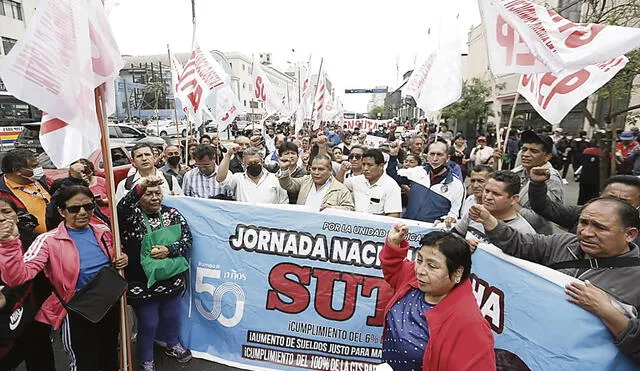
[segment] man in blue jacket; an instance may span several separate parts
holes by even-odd
[[[408,205],[403,218],[429,222],[433,222],[440,219],[458,219],[465,193],[464,185],[460,179],[454,175],[452,169],[447,164],[449,157],[448,145],[440,140],[428,145],[427,152],[427,164],[413,168],[397,170],[397,157],[398,147],[390,148],[390,157],[387,168],[387,174],[396,180],[399,185],[408,185],[410,189]]]

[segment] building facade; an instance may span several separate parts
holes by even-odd
[[[174,115],[174,107],[175,101],[171,84],[171,73],[168,54],[135,56],[123,56],[125,63],[117,82],[116,97],[117,108],[116,115],[119,120],[124,120],[136,118],[147,119],[157,116],[161,119],[172,119]],[[255,98],[251,59],[244,54],[235,52],[223,53],[216,51],[211,51],[212,55],[231,76],[231,88],[237,95],[241,110],[247,120],[263,120],[264,102]],[[269,64],[261,65],[278,95],[284,96],[288,91],[292,93],[297,85],[295,78],[284,73]],[[184,65],[189,58],[190,53],[177,53],[175,55],[179,62]],[[154,89],[148,86],[159,83],[164,87],[159,94],[158,100],[155,97]],[[185,118],[178,101],[177,112],[180,118]],[[209,107],[213,106],[212,101],[208,100]]]

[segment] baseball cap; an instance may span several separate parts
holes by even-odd
[[[635,134],[631,131],[623,131],[620,136],[620,140],[634,140],[635,138]]]
[[[543,148],[546,153],[550,154],[553,150],[553,140],[549,136],[542,134],[538,134],[533,131],[529,130],[525,131],[521,134],[521,139],[522,143],[536,143],[543,144]]]

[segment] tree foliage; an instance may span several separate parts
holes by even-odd
[[[382,119],[386,118],[386,112],[385,107],[381,106],[373,106],[369,113],[369,117],[372,119],[377,119],[379,114]]]
[[[446,119],[454,119],[459,125],[470,124],[476,125],[485,121],[488,117],[493,115],[491,110],[486,100],[492,95],[492,88],[477,78],[473,78],[464,82],[461,97],[458,101],[444,108],[442,112],[442,117]]]
[[[592,112],[585,110],[585,114],[591,125],[605,126],[618,116],[625,114],[629,111],[640,107],[629,107],[629,99],[634,90],[633,81],[640,73],[640,50],[634,50],[625,55],[630,59],[626,66],[612,79],[597,92],[599,100],[604,100],[606,104],[598,106],[606,108],[606,112],[602,112],[597,116]],[[582,21],[586,23],[593,23],[632,27],[640,27],[640,0],[585,0],[582,9]]]

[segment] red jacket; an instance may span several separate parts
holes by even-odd
[[[461,371],[466,370],[481,371],[496,370],[493,336],[486,321],[480,311],[472,293],[470,280],[467,279],[454,288],[443,300],[425,314],[427,320],[430,336],[424,356],[422,367],[424,371]],[[393,247],[386,242],[380,256],[384,277],[394,291],[394,295],[387,305],[385,312],[385,317],[392,306],[414,288],[419,288],[414,269],[415,263],[405,259],[408,251],[409,245],[407,241],[403,241],[400,248]]]
[[[69,301],[75,294],[80,265],[78,250],[68,233],[63,221],[57,228],[38,236],[23,256],[22,244],[19,238],[6,241],[0,241],[0,270],[2,279],[7,285],[14,286],[22,284],[33,279],[43,269],[45,275],[65,301]],[[51,325],[58,330],[67,312],[53,292],[44,302],[36,316],[36,320]],[[107,253],[102,242],[103,235],[108,249],[108,256],[114,257],[115,253],[112,244],[112,235],[110,230],[105,224],[90,224],[100,247]]]

